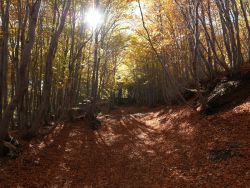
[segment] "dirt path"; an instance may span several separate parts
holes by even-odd
[[[187,107],[159,108],[154,109],[140,108],[119,108],[108,115],[100,117],[103,126],[99,131],[93,132],[85,121],[68,125],[60,124],[47,138],[34,141],[25,148],[24,154],[14,161],[0,161],[1,168],[0,177],[0,187],[87,187],[177,187],[248,187],[250,183],[250,151],[249,147],[250,123],[250,101],[230,111],[207,117],[202,117]],[[230,150],[230,157],[221,160],[214,159],[210,151],[215,148],[221,150]]]

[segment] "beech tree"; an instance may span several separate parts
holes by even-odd
[[[29,10],[27,6],[26,13],[29,18],[28,34],[23,47],[21,54],[20,66],[18,70],[19,72],[19,81],[15,95],[10,103],[11,104],[8,104],[1,120],[0,127],[0,138],[1,140],[5,138],[6,137],[8,133],[9,123],[13,115],[13,113],[18,104],[19,100],[24,96],[26,89],[28,86],[27,73],[26,71],[31,59],[31,51],[33,47],[35,40],[35,32],[37,24],[37,21],[41,3],[41,0],[37,0],[30,5]],[[3,55],[6,59],[6,54],[8,58],[8,53]],[[9,6],[8,2],[5,6]]]
[[[153,74],[156,77],[153,86],[160,82],[160,87],[164,87],[161,98],[168,103],[172,101],[175,102],[180,96],[177,91],[185,94],[186,88],[195,88],[199,94],[200,102],[205,105],[206,100],[202,95],[202,89],[200,83],[204,80],[213,79],[218,73],[223,72],[227,75],[232,75],[237,73],[239,66],[243,63],[248,61],[249,39],[248,33],[249,15],[247,17],[247,10],[249,10],[249,3],[246,1],[215,1],[211,0],[195,1],[183,0],[179,1],[173,0],[160,0],[155,2],[147,1],[137,1],[138,5],[137,10],[140,14],[135,18],[141,23],[141,27],[137,27],[134,32],[141,40],[137,40],[137,44],[130,47],[146,51],[145,54],[149,53],[154,54],[156,58],[151,60],[156,63],[162,61],[162,66],[158,68],[159,74],[166,77],[165,81],[157,74]],[[142,93],[148,93],[148,89],[154,94],[155,88],[150,85],[151,75],[145,68],[145,78],[137,76],[140,72],[136,69],[132,70],[138,73],[134,79],[139,83],[141,89],[136,89],[136,84],[132,84],[134,96],[142,96]],[[142,54],[137,52],[138,56],[129,57],[129,61],[134,61],[137,66],[145,66],[149,66],[148,61],[148,55],[141,57],[140,63],[137,58]],[[141,87],[142,82],[145,84],[145,92]],[[156,71],[149,67],[150,71]],[[158,103],[156,99],[153,103]],[[169,73],[169,77],[166,71],[166,69]],[[140,94],[135,93],[140,92]]]
[[[88,112],[93,119],[97,116],[100,106],[111,108],[124,97],[129,101],[143,105],[171,104],[185,101],[186,92],[192,88],[199,94],[200,103],[206,105],[206,99],[203,95],[202,82],[215,79],[218,74],[231,76],[237,73],[241,65],[249,61],[250,53],[249,2],[245,0],[201,0],[157,0],[153,1],[145,0],[96,0],[92,2],[73,0],[36,0],[30,1],[18,0],[14,1],[6,0],[0,0],[0,134],[0,141],[9,135],[8,129],[19,129],[25,136],[32,137],[38,134],[41,127],[48,124],[52,121],[64,120],[68,118],[69,111],[73,108],[84,108],[88,106]],[[100,14],[98,25],[93,26],[91,21]],[[93,13],[93,8],[99,11]]]
[[[87,24],[84,20],[88,10],[92,5],[85,2],[61,0],[47,1],[13,1],[3,0],[1,3],[1,23],[0,84],[1,88],[0,93],[0,118],[1,122],[0,131],[0,136],[3,140],[8,134],[8,128],[20,128],[26,136],[31,137],[35,136],[41,126],[53,120],[67,118],[67,114],[69,109],[76,106],[85,99],[89,99],[94,100],[93,106],[93,113],[96,113],[96,106],[102,98],[109,99],[109,80],[115,73],[113,66],[109,61],[115,56],[119,56],[122,50],[114,54],[115,47],[112,47],[114,42],[113,36],[120,36],[119,20],[124,16],[122,12],[118,12],[117,7],[122,7],[121,11],[125,10],[125,4],[118,1],[98,1],[94,2],[94,6],[100,10],[105,20],[94,32]],[[116,43],[118,48],[125,45]]]

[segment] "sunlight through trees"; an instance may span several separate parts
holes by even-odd
[[[195,88],[199,94],[200,102],[205,105],[206,101],[200,88],[200,83],[205,80],[212,80],[219,74],[232,75],[236,74],[242,64],[249,61],[250,53],[249,2],[245,0],[222,0],[218,1],[210,0],[199,1],[183,0],[158,0],[154,1],[144,0],[113,0],[79,1],[75,0],[35,1],[19,1],[1,0],[0,65],[0,139],[4,138],[8,133],[9,128],[20,128],[24,134],[36,135],[41,126],[51,121],[66,118],[70,109],[91,103],[89,111],[95,117],[102,107],[111,109],[122,98],[134,103],[153,106],[159,104],[171,104],[185,101],[185,93],[187,88]]]

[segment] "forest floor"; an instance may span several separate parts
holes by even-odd
[[[210,116],[202,116],[187,106],[159,107],[151,109],[144,107],[120,107],[108,114],[99,117],[102,123],[100,130],[94,132],[89,127],[88,123],[79,121],[71,124],[60,124],[46,137],[35,140],[30,143],[24,143],[23,153],[16,160],[0,160],[0,187],[59,187],[80,187],[106,187],[110,188],[117,187],[147,187],[151,188],[174,187],[250,187],[250,98],[241,105]]]

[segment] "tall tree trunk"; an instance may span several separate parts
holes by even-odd
[[[29,24],[28,33],[28,37],[25,44],[24,45],[21,57],[20,67],[19,71],[20,79],[20,83],[15,95],[9,105],[7,106],[2,118],[0,125],[0,140],[4,139],[8,134],[9,122],[13,115],[13,113],[19,102],[23,97],[25,93],[27,86],[27,67],[30,63],[31,51],[33,47],[35,40],[35,33],[39,11],[40,10],[41,0],[36,0],[33,4],[30,11]]]
[[[249,10],[248,9],[248,14],[247,16],[247,12],[246,8],[247,10],[246,5],[246,3],[244,4],[243,0],[240,0],[240,4],[243,15],[247,30],[248,34],[248,43],[247,41],[248,45],[248,61],[250,61],[250,26],[248,17],[250,16]]]
[[[94,117],[96,112],[97,98],[98,80],[98,76],[96,76],[100,73],[98,71],[98,67],[99,61],[100,61],[98,57],[98,53],[99,47],[98,48],[99,42],[99,28],[97,27],[95,28],[94,29],[94,60],[93,65],[92,80],[91,85],[92,83],[91,90],[91,106],[89,114],[92,117]],[[98,9],[99,7],[100,2],[99,0],[95,0],[95,8]]]
[[[206,101],[201,92],[198,73],[197,67],[199,56],[200,37],[199,24],[199,10],[200,4],[199,0],[196,0],[194,3],[194,17],[193,24],[195,29],[194,30],[194,43],[193,58],[192,62],[193,68],[194,76],[196,87],[198,92],[197,92],[200,102],[202,105],[202,107],[205,107],[206,105]]]
[[[0,8],[1,12],[0,17],[1,15],[1,21],[0,32],[2,36],[0,36],[0,62],[0,119],[1,121],[2,113],[6,107],[8,102],[8,89],[7,84],[8,72],[8,58],[9,52],[8,48],[9,36],[9,16],[10,2],[9,0],[5,0],[5,4],[3,0],[1,1],[0,2]]]
[[[45,77],[43,89],[42,100],[41,104],[38,110],[38,113],[30,129],[27,133],[27,138],[31,138],[34,137],[42,124],[43,119],[49,108],[49,102],[51,98],[52,77],[53,71],[53,63],[55,56],[58,44],[58,41],[61,34],[63,30],[67,16],[71,3],[71,1],[64,0],[64,4],[63,11],[60,19],[60,23],[56,31],[52,35],[49,47],[46,58],[46,62]]]

